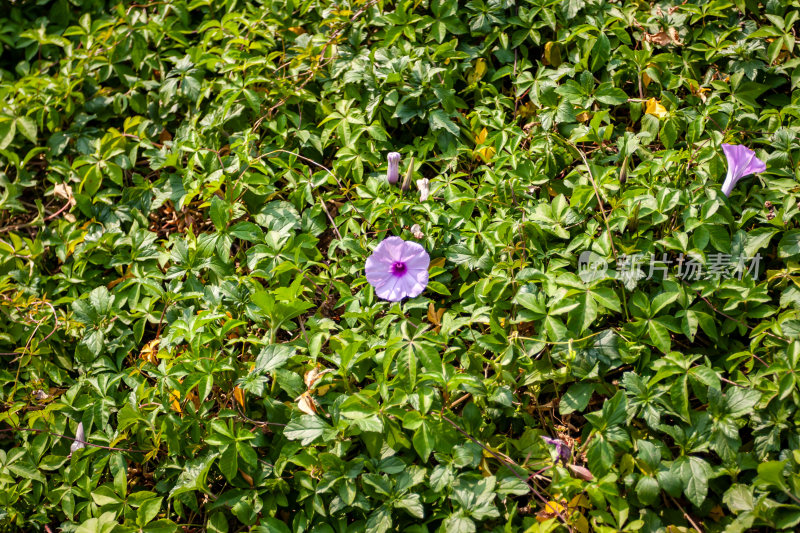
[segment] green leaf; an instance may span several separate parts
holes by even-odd
[[[443,129],[456,136],[459,134],[459,126],[451,120],[449,115],[439,108],[429,113],[430,126],[433,131]]]
[[[595,72],[606,65],[611,56],[611,45],[607,36],[601,32],[598,36],[594,44],[589,53],[589,67],[592,72]]]
[[[606,82],[600,84],[594,94],[595,98],[601,103],[611,105],[620,105],[626,103],[628,99],[627,95],[623,90],[616,88],[610,83]]]
[[[169,494],[171,499],[183,493],[195,491],[205,491],[205,483],[208,472],[217,456],[217,453],[208,453],[204,456],[193,459],[187,462]]]
[[[209,211],[209,214],[217,230],[221,230],[226,227],[230,219],[227,203],[218,196],[213,194]]]
[[[10,145],[14,138],[16,130],[16,120],[8,117],[0,116],[0,150],[4,150]]]
[[[17,117],[16,122],[17,130],[21,133],[32,143],[36,143],[37,139],[37,126],[34,120],[29,117],[24,116],[22,117]]]
[[[299,417],[291,420],[284,429],[284,436],[290,440],[300,440],[302,445],[305,446],[322,436],[326,429],[330,427],[322,418],[312,415],[303,415]]]
[[[149,523],[156,517],[160,510],[163,498],[153,498],[143,501],[137,512],[136,524],[142,527]]]
[[[265,373],[281,367],[294,355],[295,349],[289,346],[282,344],[270,344],[263,347],[257,356],[255,365],[254,372]]]
[[[576,411],[580,412],[584,410],[587,406],[594,390],[594,384],[590,383],[574,383],[562,397],[559,404],[559,410],[562,415],[568,414]]]
[[[793,258],[800,255],[800,230],[792,230],[785,233],[782,237],[778,245],[778,255],[782,258]]]
[[[639,480],[636,486],[636,494],[642,504],[649,505],[655,502],[660,494],[661,490],[657,481],[657,480],[651,477],[643,476]]]
[[[421,425],[418,427],[413,436],[412,441],[414,448],[422,460],[426,462],[435,445],[435,434],[430,422],[424,420]]]

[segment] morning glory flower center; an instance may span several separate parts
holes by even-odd
[[[395,261],[392,265],[391,270],[393,275],[397,277],[401,277],[406,274],[407,270],[406,262],[400,261]]]

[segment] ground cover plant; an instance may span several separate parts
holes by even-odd
[[[0,4],[0,520],[3,531],[92,532],[581,532],[795,531],[800,525],[800,174],[800,69],[798,0],[680,1],[512,0],[166,0],[4,0]]]

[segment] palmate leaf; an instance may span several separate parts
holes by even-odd
[[[664,524],[734,530],[798,528],[796,426],[800,280],[797,88],[800,84],[795,34],[800,8],[788,2],[672,2],[669,8],[578,0],[439,0],[383,6],[365,2],[260,3],[254,0],[177,0],[148,7],[108,1],[16,2],[0,10],[0,340],[4,380],[0,464],[0,528],[165,532],[187,526],[219,533],[361,529],[376,531],[564,529],[551,511],[558,505],[574,530],[635,530]],[[389,235],[420,243],[433,259],[423,294],[391,304],[376,298],[363,271],[370,250]],[[720,191],[729,169],[722,143],[750,147],[767,168],[740,180],[728,197]],[[688,278],[677,260],[695,257],[705,272],[727,254],[732,265],[759,253],[759,273]],[[406,191],[385,181],[388,152],[397,152],[414,174]],[[554,468],[542,435],[570,443],[572,463]],[[68,440],[79,420],[89,429],[85,448]],[[617,259],[636,254],[644,260],[628,277]],[[526,496],[532,489],[554,497],[548,504]],[[580,258],[598,260],[596,276]],[[651,256],[667,269],[650,273]]]
[[[299,440],[302,445],[307,445],[321,437],[330,426],[320,417],[312,415],[303,415],[290,421],[285,428],[283,434],[290,440]]]
[[[169,493],[170,499],[184,493],[195,491],[207,492],[206,482],[206,478],[211,467],[217,456],[217,453],[209,453],[202,457],[198,457],[187,462]]]

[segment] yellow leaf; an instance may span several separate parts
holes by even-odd
[[[288,30],[293,33],[297,35],[301,35],[306,33],[306,32],[303,28],[298,26],[293,26],[295,27],[289,27]]]
[[[486,73],[488,69],[486,61],[482,58],[477,59],[473,68],[469,73],[467,77],[467,82],[471,85],[475,83],[483,77]]]
[[[648,72],[644,72],[643,74],[642,72],[642,81],[645,88],[647,88],[652,81],[653,81],[651,77],[646,73]]]
[[[485,457],[481,460],[480,467],[483,475],[483,477],[490,477],[493,475],[490,469]]]
[[[586,122],[590,119],[591,115],[586,111],[584,111],[576,116],[576,119],[580,122]]]
[[[518,107],[517,112],[518,116],[526,119],[532,117],[535,113],[535,107],[532,102],[528,102]]]
[[[652,98],[647,101],[646,106],[646,113],[658,117],[656,118],[662,119],[666,117],[668,113],[665,107],[655,98]]]
[[[233,390],[234,397],[235,399],[241,406],[243,408],[245,407],[244,398],[244,392],[240,387],[236,386],[235,386]]]
[[[446,261],[447,260],[443,257],[432,259],[429,266],[429,270],[434,267],[443,267]]]
[[[487,162],[494,156],[496,152],[494,147],[489,146],[475,150],[474,156],[481,159],[485,162]],[[480,145],[484,143],[487,139],[488,135],[488,130],[484,127],[481,132],[476,135],[475,140],[476,145]]]
[[[200,409],[200,400],[194,388],[187,393],[187,400],[191,401],[194,405],[196,409]]]
[[[158,365],[158,358],[157,356],[160,339],[153,339],[146,344],[142,349],[140,354],[140,358],[154,365]]]
[[[476,76],[479,78],[483,76],[486,73],[487,69],[486,61],[481,58],[476,61],[475,70]]]
[[[484,163],[488,163],[496,153],[495,149],[492,147],[486,147],[476,151],[477,154]]]
[[[547,42],[544,48],[543,65],[549,65],[558,68],[562,62],[561,51],[561,47],[560,43],[556,42]]]
[[[588,508],[590,507],[590,503],[586,495],[581,493],[572,498],[569,503],[567,507],[574,508],[581,507]]]
[[[536,516],[537,521],[541,522],[545,520],[551,519],[560,514],[563,516],[566,510],[561,504],[555,501],[550,501],[545,504],[545,508],[539,511]]]
[[[182,409],[180,399],[180,390],[173,390],[170,394],[171,406],[173,410],[179,413],[182,413]]]
[[[574,517],[571,522],[575,530],[580,533],[589,533],[590,529],[589,528],[589,522],[583,514],[579,514],[576,519]]]

